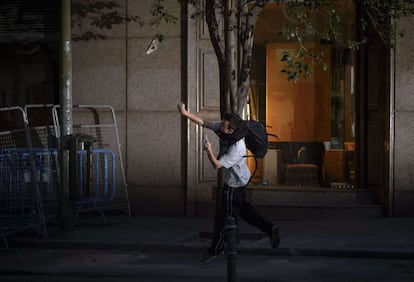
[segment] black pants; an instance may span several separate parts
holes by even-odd
[[[224,248],[224,230],[226,218],[229,215],[235,217],[236,221],[239,217],[249,224],[256,227],[263,232],[270,235],[273,224],[264,219],[245,198],[245,187],[235,188],[225,185],[221,195],[221,198],[217,200],[221,201],[215,215],[214,227],[212,243],[209,251],[218,254],[222,252]]]

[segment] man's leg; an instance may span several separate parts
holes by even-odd
[[[214,221],[213,234],[211,244],[207,251],[202,260],[203,262],[207,262],[219,255],[223,253],[225,241],[224,233],[225,221],[227,213],[226,207],[227,199],[227,187],[224,187],[220,194],[219,192],[216,201],[220,201],[216,205]]]
[[[271,241],[272,248],[276,249],[279,245],[280,241],[279,232],[278,228],[273,224],[268,221],[260,214],[257,211],[250,203],[246,201],[244,189],[234,191],[234,201],[237,201],[238,212],[240,213],[240,217],[249,224],[256,227],[266,234],[270,237]]]
[[[213,235],[211,245],[208,251],[210,253],[214,255],[218,255],[222,253],[224,246],[224,230],[226,213],[224,209],[222,208],[216,210],[214,222]]]

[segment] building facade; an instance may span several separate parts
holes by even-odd
[[[142,27],[133,23],[118,25],[109,30],[96,30],[105,35],[105,40],[73,41],[73,104],[110,105],[116,110],[122,152],[124,157],[130,203],[134,214],[170,216],[212,216],[214,208],[217,172],[213,170],[202,149],[203,138],[206,133],[217,147],[217,139],[204,129],[181,118],[176,105],[182,100],[190,110],[208,120],[219,120],[219,78],[217,60],[211,45],[205,22],[191,18],[192,6],[179,5],[174,1],[166,1],[167,8],[179,19],[175,24],[146,25]],[[274,127],[282,139],[271,142],[277,159],[280,150],[293,150],[298,153],[297,145],[306,141],[308,152],[317,143],[323,145],[328,140],[333,161],[328,163],[330,157],[324,154],[323,179],[313,186],[301,183],[295,178],[293,184],[270,182],[265,177],[269,165],[261,163],[257,182],[249,188],[248,197],[272,219],[321,218],[323,213],[332,217],[360,216],[367,206],[374,207],[366,216],[414,216],[414,175],[413,168],[414,151],[410,145],[414,130],[413,66],[414,56],[410,51],[414,43],[413,18],[406,18],[397,23],[405,32],[405,36],[397,39],[395,50],[385,49],[374,40],[360,51],[353,59],[355,70],[344,63],[341,67],[345,77],[338,80],[337,89],[350,93],[354,119],[341,134],[333,135],[332,120],[346,120],[334,117],[333,97],[331,93],[335,73],[319,73],[320,81],[296,87],[315,89],[313,94],[326,93],[325,98],[308,98],[307,103],[326,104],[326,109],[316,108],[310,113],[308,108],[298,109],[302,104],[293,104],[297,112],[285,112],[284,117],[291,115],[300,121],[293,128],[302,127],[308,117],[299,114],[312,114],[319,121],[298,131],[286,131],[275,122]],[[254,91],[258,94],[255,118],[270,124],[272,120],[271,108],[289,109],[283,103],[271,102],[273,96],[268,96],[271,90],[268,75],[273,45],[276,49],[286,43],[262,39],[263,34],[257,34],[258,42],[254,51],[256,58],[252,67]],[[123,13],[139,15],[144,21],[148,19],[153,0],[117,0]],[[11,98],[15,90],[9,82],[13,80],[7,68],[2,67],[2,106],[24,103],[24,98],[16,101]],[[164,38],[153,53],[147,54],[147,48],[156,34],[162,34]],[[351,151],[354,169],[343,170],[347,164],[346,151]],[[32,100],[39,103],[58,102],[56,96]],[[344,176],[337,176],[332,168],[339,163]],[[22,71],[36,67],[36,63],[26,63]],[[262,20],[273,15],[271,9],[262,15]],[[273,111],[274,118],[281,120],[280,111]],[[314,128],[308,135],[299,137],[310,127]],[[36,80],[54,80],[46,75]],[[334,146],[341,135],[339,148]],[[360,202],[361,198],[369,198],[368,202]],[[342,111],[349,111],[345,102]],[[326,183],[326,173],[332,178]],[[341,189],[342,184],[351,185]],[[346,143],[353,148],[347,150]],[[82,31],[74,27],[74,32]],[[254,115],[251,107],[249,114]]]

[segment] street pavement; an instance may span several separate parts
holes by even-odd
[[[43,240],[37,232],[30,230],[12,235],[8,238],[10,249],[0,249],[0,281],[40,281],[44,282],[89,281],[117,282],[138,281],[156,282],[163,281],[190,281],[194,282],[215,281],[226,281],[226,256],[224,255],[206,265],[200,264],[200,258],[209,245],[213,223],[211,218],[174,217],[137,217],[129,218],[124,215],[108,215],[104,222],[99,216],[89,216],[81,218],[72,230],[62,230],[52,224],[48,224],[48,238]],[[376,218],[374,219],[348,220],[286,221],[273,222],[280,228],[281,242],[277,250],[271,250],[269,238],[253,227],[239,221],[239,239],[237,261],[237,281],[259,282],[263,281],[294,282],[304,281],[333,282],[414,281],[414,218]]]
[[[267,255],[364,257],[379,258],[410,259],[414,258],[414,218],[372,218],[374,219],[348,220],[292,221],[284,221],[274,222],[280,229],[281,242],[279,248],[275,251],[271,249],[269,238],[258,230],[240,220],[239,225],[239,252],[247,254]],[[48,226],[48,238],[43,240],[34,232],[28,231],[10,236],[9,241],[10,248],[79,249],[97,249],[178,252],[203,252],[209,245],[213,223],[213,219],[207,218],[183,217],[138,217],[129,218],[125,215],[109,215],[104,222],[99,216],[92,216],[80,219],[77,225],[71,230],[62,230],[55,226]]]
[[[115,282],[139,281],[152,282],[183,282],[187,281],[196,282],[226,281],[251,282],[299,282],[303,281],[326,282],[414,282],[414,259],[388,259],[310,256],[256,255],[241,254],[237,256],[235,270],[229,281],[227,271],[227,256],[221,256],[206,264],[199,263],[200,254],[196,252],[190,253],[114,250],[94,250],[28,249],[14,249],[0,255],[0,282],[14,282],[18,281],[31,282],[82,282],[86,281]]]

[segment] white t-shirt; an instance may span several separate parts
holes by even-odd
[[[246,163],[245,157],[246,153],[246,147],[245,143],[244,138],[231,145],[228,149],[224,155],[220,157],[219,161],[225,169],[224,174],[224,181],[227,185],[235,188],[240,187],[247,185],[250,178],[251,173]]]
[[[249,169],[246,163],[245,157],[246,153],[246,147],[245,143],[244,138],[229,147],[223,156],[218,159],[224,168],[224,181],[227,185],[235,188],[240,187],[246,186],[250,179],[251,174]],[[214,122],[206,122],[202,126],[212,129],[214,132],[218,133],[220,129],[221,122],[218,121]]]

